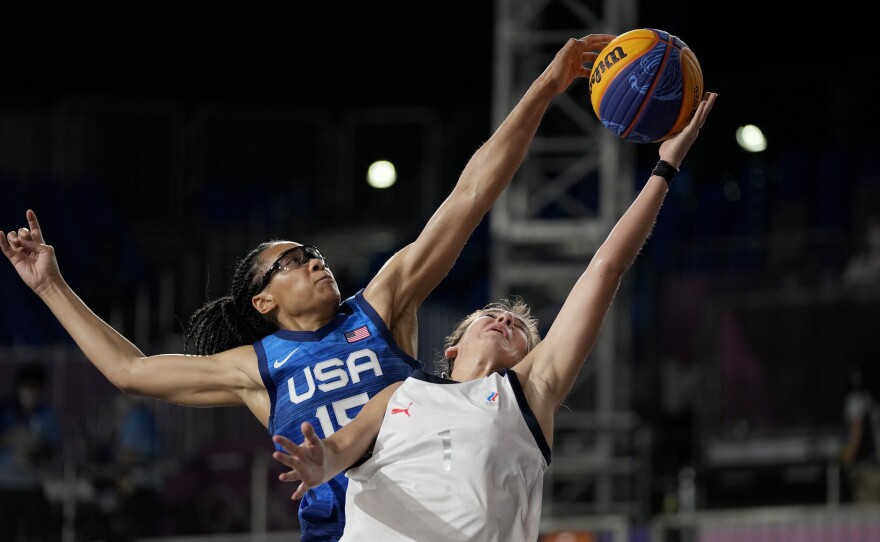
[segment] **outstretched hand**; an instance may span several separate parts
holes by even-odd
[[[591,68],[586,68],[585,64],[592,66],[603,48],[617,36],[609,34],[591,34],[579,39],[570,39],[557,54],[545,70],[544,76],[553,82],[554,92],[558,94],[566,90],[574,80],[580,77],[590,77]]]
[[[46,245],[36,214],[30,209],[25,212],[28,226],[6,233],[0,230],[0,249],[13,265],[22,279],[35,293],[39,294],[50,285],[53,280],[61,278],[53,246]]]
[[[692,145],[696,140],[700,130],[704,124],[708,115],[712,108],[717,97],[717,93],[706,92],[703,97],[688,125],[680,132],[674,136],[662,142],[659,149],[659,157],[674,167],[678,168],[681,164]]]
[[[297,445],[285,437],[280,435],[273,436],[273,441],[284,449],[287,453],[276,451],[272,457],[292,470],[279,474],[279,480],[285,482],[302,481],[290,499],[294,500],[301,499],[307,490],[324,482],[325,472],[325,452],[323,443],[317,436],[312,425],[307,422],[302,422],[301,429],[304,439],[302,445]]]

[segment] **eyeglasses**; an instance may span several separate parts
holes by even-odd
[[[308,245],[301,245],[284,251],[265,272],[262,277],[258,291],[262,291],[268,284],[275,273],[279,271],[286,271],[298,268],[306,264],[312,259],[320,260],[323,265],[327,261],[316,247]]]

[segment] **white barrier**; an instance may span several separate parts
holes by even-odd
[[[880,542],[880,505],[851,505],[853,506],[777,507],[708,511],[657,516],[651,523],[651,542],[677,541],[682,542]]]

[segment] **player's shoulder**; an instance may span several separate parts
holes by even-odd
[[[208,356],[222,362],[236,364],[249,364],[257,361],[257,354],[253,345],[248,344],[237,347],[215,354]]]

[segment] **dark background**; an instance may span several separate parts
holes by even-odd
[[[3,8],[2,37],[6,93],[47,98],[70,92],[169,97],[189,101],[282,102],[336,106],[390,104],[452,104],[489,101],[492,30],[492,3],[431,3],[387,2],[377,6],[364,4],[270,3],[257,6],[223,3],[211,6],[133,3],[126,5],[82,6],[6,3]]]
[[[490,2],[417,3],[393,1],[375,5],[341,3],[330,5],[278,3],[256,6],[221,4],[210,7],[145,3],[93,6],[16,2],[3,4],[0,40],[3,50],[4,95],[33,99],[50,99],[66,92],[166,97],[193,102],[208,100],[287,103],[336,106],[430,104],[439,106],[490,102],[494,4]],[[687,41],[701,62],[707,89],[715,90],[725,98],[713,116],[716,134],[724,131],[716,125],[739,119],[763,124],[779,145],[804,145],[814,149],[834,145],[858,144],[875,132],[868,121],[871,62],[869,17],[855,9],[808,8],[790,3],[735,2],[717,5],[718,13],[708,14],[702,3],[682,1],[640,2],[639,25],[664,29]],[[607,29],[616,34],[628,29]]]
[[[417,2],[392,1],[376,3],[119,3],[90,6],[33,2],[4,2],[0,8],[0,102],[3,112],[40,117],[78,100],[109,104],[170,104],[195,127],[206,109],[316,112],[336,123],[363,109],[412,107],[430,111],[443,131],[434,186],[400,187],[381,196],[352,191],[357,200],[370,202],[355,213],[335,202],[321,185],[338,176],[319,144],[338,124],[308,126],[276,140],[243,121],[222,124],[204,144],[230,161],[215,170],[184,167],[185,179],[153,176],[176,168],[130,151],[158,143],[128,138],[126,121],[91,134],[86,176],[59,178],[48,152],[25,172],[0,163],[0,230],[23,226],[25,208],[36,209],[73,288],[104,318],[119,299],[132,299],[140,284],[157,289],[159,266],[190,253],[204,258],[215,274],[197,274],[186,287],[187,300],[222,293],[230,257],[214,257],[204,246],[218,231],[247,230],[258,214],[254,244],[266,234],[303,241],[329,228],[393,224],[404,241],[416,233],[478,145],[492,134],[493,3],[488,1]],[[781,432],[839,425],[848,364],[863,361],[875,388],[880,376],[869,360],[876,348],[876,305],[847,297],[824,302],[820,292],[834,291],[849,258],[861,248],[865,218],[880,211],[876,89],[872,20],[853,4],[809,8],[798,2],[640,1],[638,26],[659,28],[677,35],[691,47],[701,64],[706,89],[719,93],[718,101],[663,210],[654,233],[634,270],[635,408],[660,427],[660,364],[665,357],[707,367],[711,356],[727,371],[758,366],[757,380],[728,380],[708,387],[711,432],[730,433],[750,424],[752,431]],[[0,267],[0,346],[65,343],[66,335],[7,265]],[[464,303],[463,312],[485,301],[488,236],[484,222],[435,297]],[[421,151],[406,146],[422,135],[400,126],[370,139],[369,152],[390,154],[406,170]],[[734,130],[745,123],[759,124],[770,141],[766,152],[750,156],[735,145]],[[344,295],[354,291],[387,254],[379,253],[361,273],[339,273]],[[290,142],[315,159],[293,178],[286,160]],[[656,159],[655,145],[638,148],[638,178],[645,178]],[[14,162],[15,132],[6,130],[0,153]],[[195,307],[188,301],[172,309],[180,321]],[[574,38],[587,31],[619,33],[630,29],[572,29]],[[199,155],[183,142],[181,156]],[[83,216],[67,216],[68,208],[82,210]]]
[[[455,125],[462,148],[444,164],[442,187],[450,186],[467,156],[490,132],[493,49],[493,2],[420,3],[393,1],[377,5],[361,4],[273,3],[256,6],[225,4],[210,6],[151,4],[80,6],[23,2],[5,3],[0,14],[0,67],[3,77],[0,99],[23,108],[49,104],[63,96],[169,100],[190,110],[204,103],[287,106],[337,111],[379,106],[427,106],[443,117],[466,115],[469,122]],[[789,169],[791,191],[817,205],[828,191],[841,200],[853,199],[856,183],[873,174],[873,166],[864,160],[877,146],[871,76],[876,63],[869,45],[869,18],[855,9],[817,9],[789,3],[738,2],[714,6],[710,15],[702,2],[640,2],[639,25],[667,29],[687,42],[701,61],[706,89],[721,94],[710,128],[689,160],[698,188],[754,165],[754,158],[743,153],[732,140],[736,127],[749,122],[760,125],[769,139],[769,148],[759,159],[767,170],[792,165],[803,169]],[[816,217],[852,233],[861,217],[841,208],[834,217]],[[645,164],[652,162],[655,150],[646,146],[640,155]],[[768,201],[763,220],[771,221],[776,201]]]

